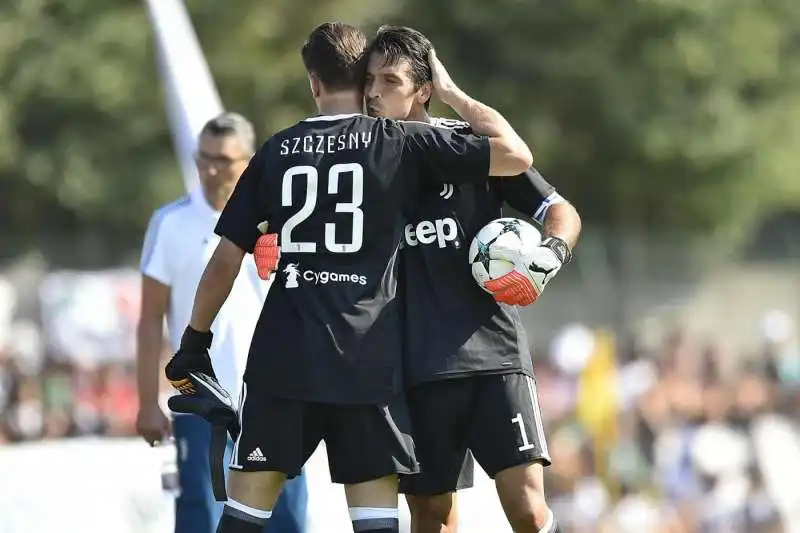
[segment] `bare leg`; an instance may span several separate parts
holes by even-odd
[[[548,533],[556,531],[555,518],[545,502],[543,467],[538,462],[514,467],[501,471],[495,477],[495,483],[499,498],[509,522],[516,533]]]
[[[458,518],[457,513],[457,498],[455,492],[436,495],[406,495],[411,517],[411,533],[457,533]]]

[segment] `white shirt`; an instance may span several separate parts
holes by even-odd
[[[220,239],[213,231],[221,213],[214,210],[206,200],[201,188],[199,187],[186,196],[157,210],[150,220],[143,248],[141,263],[141,273],[170,287],[170,298],[167,322],[169,337],[173,351],[177,351],[183,333],[190,320],[197,287],[207,264]],[[215,373],[220,383],[237,403],[252,336],[270,284],[260,279],[252,256],[248,255],[244,260],[229,296],[223,305],[211,329],[214,335],[210,355]]]

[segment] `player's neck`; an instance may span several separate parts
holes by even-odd
[[[335,93],[327,94],[323,97],[318,98],[317,103],[320,115],[334,115],[358,113],[363,113],[363,96],[355,91],[345,91]]]
[[[418,110],[412,110],[407,119],[408,120],[418,122],[431,123],[432,119],[428,113],[427,110],[423,107]]]

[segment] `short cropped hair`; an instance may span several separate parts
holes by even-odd
[[[209,135],[214,137],[229,136],[235,137],[240,143],[243,149],[251,153],[255,152],[256,136],[252,123],[243,116],[237,113],[229,112],[225,112],[208,121],[203,127],[201,131],[201,135]]]
[[[340,22],[331,22],[322,24],[313,30],[300,51],[306,70],[315,75],[328,91],[361,90],[363,85],[365,62],[365,51],[367,44],[367,37],[362,31],[354,26]]]

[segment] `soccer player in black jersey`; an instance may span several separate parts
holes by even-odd
[[[494,297],[477,287],[468,266],[468,247],[479,228],[500,216],[504,201],[543,224],[544,242],[526,261],[525,265],[556,270],[569,261],[580,230],[580,220],[576,212],[534,168],[512,178],[475,183],[457,183],[459,170],[451,168],[439,179],[448,185],[427,181],[421,199],[409,205],[402,258],[402,281],[406,303],[406,367],[407,392],[421,474],[401,479],[401,492],[405,492],[412,513],[412,533],[436,533],[455,530],[455,491],[472,485],[472,453],[496,483],[498,494],[510,524],[516,532],[554,532],[558,525],[544,498],[543,469],[550,461],[538,402],[528,342],[517,309],[508,303],[525,305],[533,300],[520,297],[527,292],[513,280],[499,288]],[[466,124],[430,117],[427,112],[433,78],[447,77],[440,63],[427,61],[431,44],[421,33],[408,28],[382,27],[370,46],[364,98],[370,115],[412,120],[461,131]]]
[[[402,328],[400,303],[395,299],[398,266],[397,255],[403,233],[402,206],[430,181],[443,178],[451,168],[458,172],[457,182],[485,182],[488,174],[513,177],[532,162],[528,148],[497,111],[442,86],[439,96],[472,124],[489,132],[490,138],[468,135],[423,124],[401,123],[362,115],[365,35],[352,26],[329,22],[314,30],[301,51],[319,113],[272,136],[254,155],[220,217],[215,231],[222,237],[199,283],[190,322],[178,351],[166,368],[168,378],[182,394],[214,402],[213,372],[207,352],[212,340],[210,328],[229,291],[246,254],[261,249],[260,276],[279,270],[257,324],[248,358],[238,414],[240,431],[235,443],[228,487],[229,496],[218,533],[256,533],[265,525],[285,479],[296,475],[322,439],[326,442],[332,481],[344,484],[354,530],[360,533],[397,532],[397,474],[415,472],[417,464],[401,417],[404,405],[392,401],[402,390]],[[265,222],[272,233],[263,235]]]

